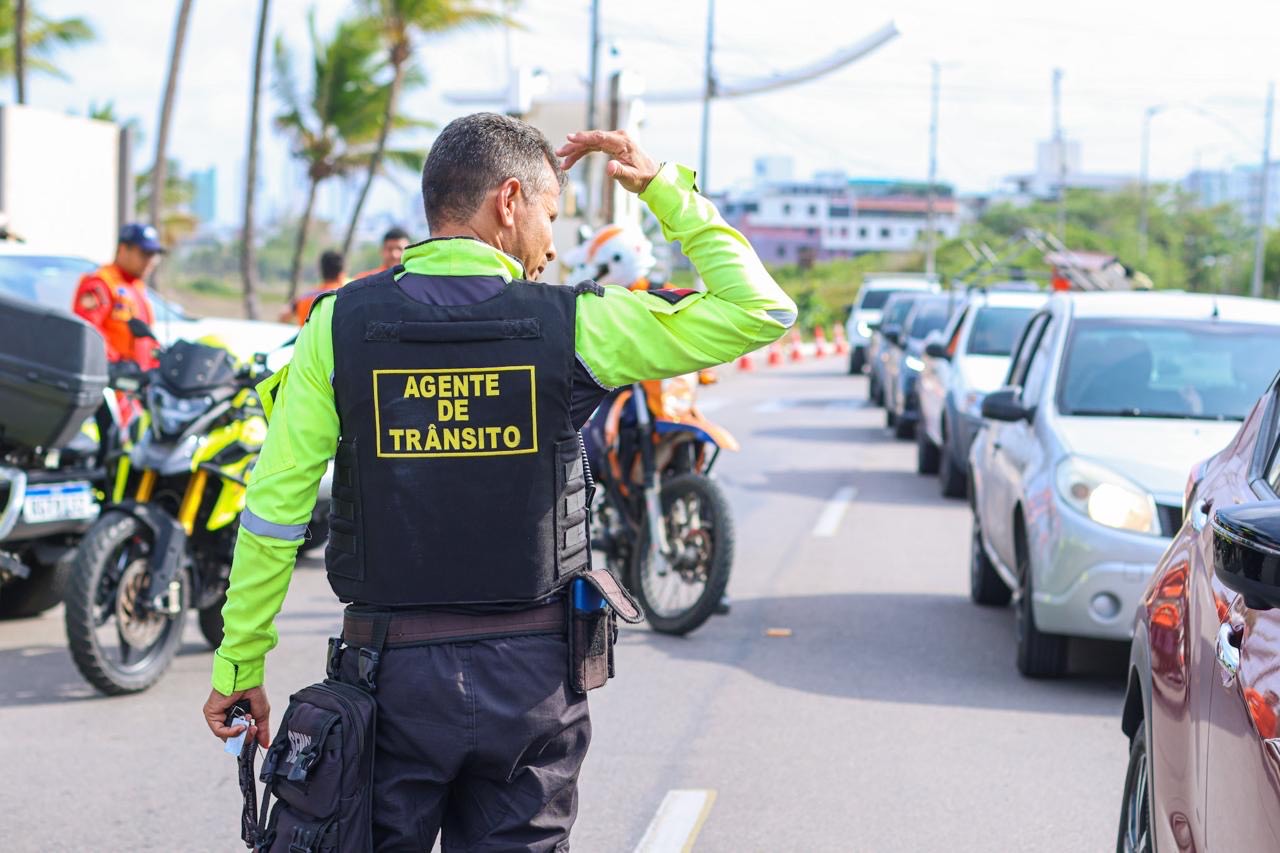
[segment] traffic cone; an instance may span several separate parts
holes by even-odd
[[[829,353],[824,329],[820,326],[816,326],[814,331],[816,348],[816,357],[826,357]]]
[[[796,362],[803,360],[803,356],[801,335],[799,329],[793,327],[791,332],[790,341],[791,346],[790,355],[791,361]]]
[[[769,346],[767,361],[768,366],[777,366],[784,363],[783,355],[781,346],[775,342]]]
[[[737,366],[740,371],[750,371],[755,369],[753,359],[751,353],[744,353],[737,361]]]
[[[833,325],[834,338],[835,342],[836,353],[841,355],[848,354],[849,347],[843,326],[837,323]]]

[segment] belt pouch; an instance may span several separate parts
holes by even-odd
[[[617,630],[614,613],[584,580],[579,579],[574,581],[569,609],[568,641],[570,660],[570,684],[574,691],[581,694],[603,686],[614,673],[613,648]]]

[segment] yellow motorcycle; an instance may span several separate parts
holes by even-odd
[[[65,618],[72,658],[82,675],[101,692],[111,695],[143,691],[163,676],[179,646],[187,609],[195,608],[203,636],[216,648],[222,637],[221,614],[247,482],[267,432],[266,413],[254,385],[268,374],[261,356],[248,365],[238,365],[227,349],[207,343],[179,341],[162,354],[158,368],[148,373],[137,386],[146,408],[133,424],[133,441],[118,453],[102,513],[82,539],[67,583]]]

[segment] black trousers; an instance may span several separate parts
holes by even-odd
[[[591,729],[587,700],[569,689],[566,640],[562,635],[538,635],[387,649],[382,653],[375,694],[378,708],[373,809],[375,850],[383,851],[430,851],[440,832],[443,851],[566,851],[577,808],[577,777],[590,741]],[[343,655],[342,680],[353,679],[357,654]]]

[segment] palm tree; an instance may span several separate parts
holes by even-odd
[[[16,86],[16,101],[20,104],[26,103],[26,75],[29,70],[64,79],[68,76],[52,63],[51,57],[59,48],[73,46],[91,41],[96,37],[94,30],[83,18],[76,17],[59,20],[53,20],[39,14],[28,0],[0,0],[0,76],[14,75]]]
[[[342,21],[331,39],[326,42],[317,35],[313,14],[309,19],[312,48],[312,91],[305,99],[299,93],[288,49],[280,38],[276,39],[273,62],[273,90],[284,108],[274,122],[290,138],[293,156],[305,164],[308,182],[307,197],[298,229],[290,271],[289,300],[296,295],[301,273],[301,263],[319,184],[331,178],[349,176],[369,167],[389,94],[389,87],[379,82],[384,67],[378,31],[367,19]],[[389,151],[384,153],[388,161],[421,166],[421,151]],[[415,123],[409,120],[397,118],[397,127]]]
[[[195,184],[188,178],[183,176],[181,167],[177,160],[170,158],[166,165],[164,181],[164,190],[158,202],[153,202],[153,170],[147,170],[135,176],[135,211],[137,216],[142,216],[153,210],[160,210],[159,214],[152,221],[159,232],[161,243],[172,245],[193,234],[199,222],[191,210],[191,205],[195,197]]]
[[[355,205],[343,244],[344,255],[350,252],[362,210],[386,152],[387,143],[400,95],[409,80],[415,38],[419,35],[439,34],[473,25],[491,25],[511,22],[503,15],[486,9],[474,0],[364,0],[366,11],[371,22],[380,29],[392,75],[375,149],[369,163],[365,180]]]
[[[257,172],[259,120],[262,72],[264,59],[269,6],[269,0],[261,0],[256,35],[249,130],[244,202],[244,218],[240,261],[243,284],[246,316],[250,319],[257,319],[258,309],[254,237],[255,196]]]
[[[166,173],[168,162],[166,156],[170,124],[176,97],[177,82],[185,38],[193,0],[180,0],[176,22],[163,99],[159,117],[156,152],[152,172],[154,185],[167,188]],[[149,220],[158,226],[161,218],[163,193],[150,192]]]

